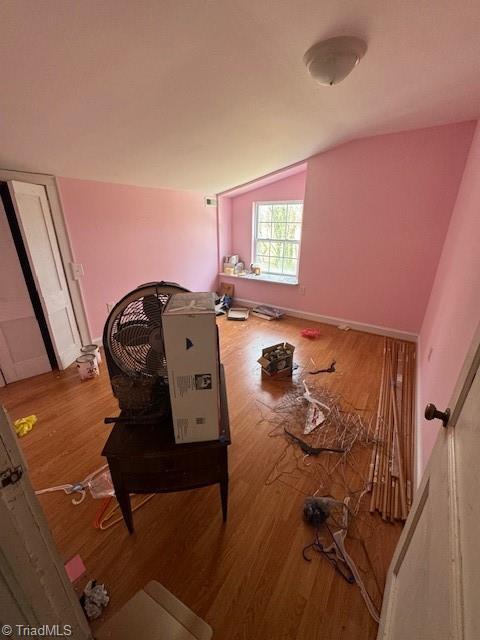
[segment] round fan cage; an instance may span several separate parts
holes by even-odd
[[[162,325],[162,313],[165,306],[172,295],[186,290],[178,285],[157,283],[147,285],[143,285],[126,296],[113,308],[107,321],[105,346],[109,351],[114,362],[125,374],[135,377],[142,377],[167,378],[167,366],[164,348]]]

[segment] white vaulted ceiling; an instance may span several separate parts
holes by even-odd
[[[480,2],[476,0],[356,0],[4,0],[0,5],[0,167],[89,179],[213,192],[225,189],[300,160],[346,140],[369,135],[478,118],[480,114]],[[318,86],[308,75],[301,59],[306,49],[319,39],[343,33],[363,36],[369,48],[362,62],[343,83],[333,88]]]

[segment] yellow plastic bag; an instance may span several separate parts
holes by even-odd
[[[14,422],[14,427],[18,437],[22,437],[31,431],[33,427],[37,421],[37,415],[31,415],[26,417],[19,419]]]

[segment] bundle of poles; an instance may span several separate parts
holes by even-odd
[[[405,520],[411,507],[413,494],[413,463],[415,388],[415,344],[386,337],[384,347],[384,353],[378,407],[375,430],[374,445],[369,471],[369,486],[371,491],[370,512],[379,511],[384,520]]]

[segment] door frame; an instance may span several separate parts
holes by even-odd
[[[396,590],[397,575],[406,553],[417,522],[420,517],[428,495],[431,461],[434,457],[433,452],[425,468],[416,491],[412,507],[397,544],[389,569],[384,593],[381,618],[377,640],[388,639],[391,620],[393,597]],[[448,406],[452,412],[446,429],[442,427],[438,433],[434,450],[438,447],[440,438],[446,438],[448,449],[447,458],[450,478],[455,482],[456,478],[454,440],[454,430],[473,382],[480,366],[480,321],[476,329],[450,399]],[[455,638],[463,639],[463,590],[460,577],[461,552],[460,548],[457,494],[455,489],[454,493],[449,495],[449,510],[451,514],[450,531],[450,549],[451,559],[455,558],[457,562],[452,560],[449,578],[455,601],[453,605],[453,623],[456,633]]]
[[[68,233],[61,201],[56,177],[51,175],[17,171],[0,168],[0,181],[15,180],[21,182],[37,184],[45,187],[50,207],[56,235],[71,301],[81,340],[83,344],[90,344],[92,340],[87,320],[85,304],[79,280],[73,277],[70,265],[75,262],[72,247]]]
[[[0,489],[0,512],[2,523],[0,531],[0,594],[7,595],[5,604],[6,610],[1,612],[1,623],[14,629],[17,624],[33,627],[64,625],[70,626],[71,634],[63,633],[58,635],[69,635],[80,640],[93,640],[91,631],[57,549],[38,499],[31,485],[27,466],[6,410],[0,406],[0,466],[3,470],[21,468],[23,474],[15,482]]]

